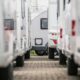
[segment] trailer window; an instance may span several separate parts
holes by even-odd
[[[40,22],[41,24],[40,23],[41,29],[48,29],[48,19],[46,18],[41,18]]]
[[[57,17],[59,17],[60,13],[60,0],[58,0],[57,3]]]
[[[12,19],[4,19],[4,29],[7,30],[14,30],[14,20]]]
[[[72,2],[70,1],[72,0],[68,0],[68,3]]]
[[[63,0],[63,10],[65,10],[66,2],[66,0]]]
[[[22,17],[24,20],[25,16],[25,0],[21,0],[21,11]]]

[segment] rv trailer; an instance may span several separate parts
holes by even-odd
[[[77,75],[78,71],[78,66],[80,66],[80,48],[79,50],[80,46],[79,44],[80,38],[80,32],[79,28],[80,22],[80,11],[79,7],[80,9],[79,3],[80,5],[80,0],[60,0],[60,5],[61,9],[60,7],[61,14],[59,16],[63,17],[59,19],[58,17],[59,22],[62,21],[62,23],[63,21],[62,26],[60,24],[59,28],[60,26],[63,30],[63,39],[62,43],[64,44],[63,49],[61,46],[60,51],[61,49],[60,56],[61,54],[60,59],[60,63],[64,63],[62,61],[64,60],[66,62],[65,56],[66,57],[68,58],[68,74],[71,75]]]
[[[23,29],[22,29],[24,24],[23,22],[25,21],[23,17],[22,16],[22,12],[24,15],[25,11],[20,11],[24,8],[21,3],[22,3],[21,0],[3,0],[5,1],[0,0],[0,22],[1,26],[0,31],[0,53],[1,51],[0,58],[0,79],[3,80],[13,80],[13,63],[14,59],[16,62],[16,66],[22,67],[24,64],[24,59],[25,51],[27,51],[27,46],[29,45],[26,45],[27,43],[24,36],[26,36],[23,33]],[[29,23],[28,19],[27,21],[27,16],[26,18],[26,22]],[[26,30],[25,34],[27,33],[27,29],[25,25]],[[26,17],[27,15],[29,13],[26,13]],[[27,27],[29,27],[28,25]]]
[[[59,33],[58,33],[57,20],[57,0],[50,0],[49,3],[48,16],[48,53],[49,59],[54,59],[55,53],[59,53],[57,51],[58,39]]]
[[[48,41],[48,24],[47,11],[44,11],[38,15],[33,19],[32,18],[31,25],[31,42],[32,50],[35,50],[38,55],[43,55],[47,54],[47,50],[48,44],[47,45]]]
[[[14,5],[12,4],[16,5],[15,4],[15,1],[11,0],[13,1],[7,0],[3,0],[5,1],[0,0],[0,26],[1,24],[0,31],[0,79],[3,80],[13,80],[13,62],[12,64],[13,60],[13,46],[14,36],[13,38],[14,34],[13,36],[14,30],[14,26],[15,22],[14,17],[15,19],[15,12],[14,14],[15,10],[15,7],[14,8],[10,5]],[[12,11],[12,7],[13,9]]]

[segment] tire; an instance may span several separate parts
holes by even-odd
[[[48,51],[45,51],[44,54],[45,56],[48,55]]]
[[[53,48],[49,48],[48,53],[49,60],[50,59],[54,59],[54,54],[55,50]]]
[[[78,67],[75,63],[73,59],[74,58],[68,58],[68,75],[77,75],[78,71]]]
[[[0,80],[13,80],[13,65],[11,64],[6,68],[0,68]]]
[[[30,59],[30,51],[27,51],[25,55],[25,59]]]
[[[24,56],[18,56],[16,60],[16,66],[19,67],[23,67],[24,65]]]
[[[59,58],[59,64],[62,65],[66,65],[66,61],[67,57],[63,54],[62,55],[62,51],[60,49]]]

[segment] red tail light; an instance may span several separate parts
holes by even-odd
[[[60,38],[64,37],[62,36],[63,30],[61,27],[60,32]]]
[[[76,34],[75,28],[76,26],[76,21],[74,20],[72,20],[72,34],[71,32],[72,36],[75,36]]]
[[[54,33],[51,34],[54,35]]]
[[[58,43],[57,40],[53,40],[54,44],[57,44]]]

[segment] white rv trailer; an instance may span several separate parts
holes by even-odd
[[[47,49],[48,37],[48,22],[47,15],[47,11],[44,11],[38,15],[33,19],[32,18],[31,25],[31,42],[32,50],[35,50],[38,55],[45,55],[47,53]]]
[[[4,25],[6,34],[5,32],[6,35],[7,33],[6,37],[5,41],[6,39],[6,48],[8,48],[8,44],[11,49],[11,45],[12,47],[11,51],[12,49],[13,51],[13,59],[16,60],[16,65],[19,66],[23,66],[24,64],[24,58],[23,45],[22,47],[23,43],[21,38],[22,38],[21,32],[22,22],[23,20],[22,19],[21,6],[22,8],[21,1],[22,0],[5,0],[4,3]],[[12,44],[10,43],[9,45],[9,41],[10,42],[8,39],[10,38],[8,38],[9,36],[13,38],[11,38]]]
[[[49,59],[54,59],[54,53],[57,52],[58,38],[59,32],[58,34],[57,25],[57,0],[50,0],[49,3],[48,16],[48,49],[49,55]]]
[[[62,15],[63,13],[63,18],[60,19],[60,20],[64,19],[62,20],[64,21],[62,26],[64,27],[63,30],[64,30],[63,34],[64,38],[63,42],[64,46],[64,50],[63,54],[62,53],[60,54],[64,55],[68,58],[68,74],[71,75],[76,75],[78,72],[78,66],[80,66],[80,47],[79,43],[80,37],[80,32],[79,28],[80,22],[80,9],[79,11],[80,5],[80,0],[62,0],[61,5],[63,5],[63,10]],[[61,56],[60,58],[62,58]]]
[[[29,31],[30,27],[29,29],[30,22],[30,18],[29,14],[30,16],[29,11],[28,1],[22,0],[17,0],[17,4],[16,17],[16,36],[17,34],[16,39],[16,43],[15,56],[14,54],[16,61],[16,65],[19,66],[23,66],[24,64],[24,56],[25,54],[25,58],[28,59],[30,58],[30,50],[29,52],[30,47],[30,43],[29,40],[30,42],[29,36],[30,38],[29,34],[30,32]],[[27,50],[27,54],[26,52]]]
[[[13,67],[12,63],[13,59],[13,36],[14,22],[13,17],[15,17],[10,15],[13,14],[11,15],[15,14],[13,13],[15,9],[13,7],[13,10],[11,10],[12,7],[8,4],[7,6],[7,3],[11,0],[5,0],[7,1],[3,0],[5,1],[0,0],[0,26],[1,24],[0,31],[0,79],[3,80],[13,80],[13,71],[12,67]],[[7,23],[11,23],[12,24],[7,24]],[[8,19],[6,18],[9,17]]]
[[[16,61],[17,66],[23,66],[24,64],[24,56],[25,52],[24,54],[25,50],[24,51],[25,46],[24,45],[28,43],[25,43],[24,37],[25,36],[20,34],[22,34],[21,31],[21,27],[23,26],[22,21],[23,21],[21,9],[22,5],[21,4],[21,0],[3,0],[5,1],[0,0],[0,26],[1,24],[0,33],[0,53],[1,51],[0,58],[0,79],[3,80],[13,80],[13,68],[12,70],[13,64],[13,60],[17,60]],[[27,20],[26,20],[26,22],[30,22]],[[27,33],[26,31],[25,35]],[[25,18],[27,19],[27,17]],[[22,40],[23,38],[23,42]]]
[[[15,34],[14,37],[15,37],[14,41],[15,39],[14,44],[14,49],[15,47],[14,52],[14,57],[16,58],[14,58],[16,61],[16,65],[19,66],[23,66],[24,64],[24,55],[22,47],[23,41],[22,37],[21,33],[22,35],[21,30],[22,25],[23,27],[22,20],[23,22],[22,18],[21,7],[22,7],[21,2],[22,4],[21,0],[16,0],[16,15],[15,22],[16,20],[15,27]]]

